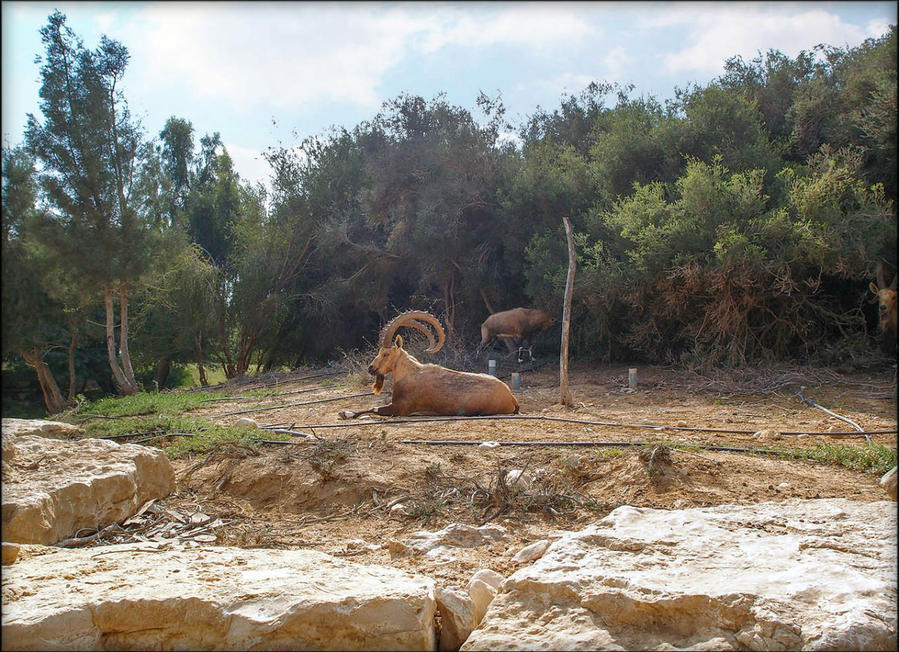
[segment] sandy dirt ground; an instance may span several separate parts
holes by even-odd
[[[432,576],[442,585],[462,586],[481,567],[507,575],[519,568],[511,557],[525,545],[583,527],[622,505],[669,509],[802,498],[844,497],[865,502],[885,499],[877,475],[836,466],[747,451],[806,448],[821,443],[866,447],[866,438],[847,419],[867,431],[896,430],[896,368],[850,376],[823,369],[789,368],[711,376],[653,367],[639,368],[637,389],[628,388],[628,366],[573,367],[570,371],[571,406],[561,405],[558,366],[520,366],[520,418],[424,421],[425,417],[338,419],[339,410],[357,410],[389,402],[390,378],[382,395],[345,396],[370,392],[371,378],[363,372],[330,374],[307,370],[214,388],[234,399],[214,402],[192,413],[226,425],[250,417],[258,423],[313,435],[255,448],[226,445],[208,453],[175,460],[178,491],[156,506],[187,517],[194,514],[215,519],[216,544],[276,548],[311,548],[364,563],[385,564]],[[502,526],[504,537],[468,548],[455,548],[450,556],[402,554],[392,541],[407,541],[419,530],[435,531],[452,524]],[[869,435],[870,440],[896,450],[896,432]],[[245,395],[262,387],[277,394],[261,398]],[[524,480],[512,485],[508,472],[521,469]],[[791,389],[843,419],[801,400]],[[498,375],[508,381],[512,367],[504,364]],[[470,442],[498,442],[505,445],[486,447]],[[428,441],[459,442],[432,446]]]

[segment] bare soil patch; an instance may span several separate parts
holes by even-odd
[[[559,405],[558,369],[549,364],[541,369],[521,371],[521,389],[516,392],[524,418],[430,421],[380,418],[340,421],[337,412],[385,403],[390,396],[367,396],[312,402],[366,392],[371,379],[357,373],[309,378],[294,374],[273,379],[278,396],[243,400],[249,385],[224,386],[236,400],[213,402],[193,413],[227,425],[245,417],[315,435],[311,443],[297,436],[292,445],[264,445],[257,449],[231,446],[173,461],[178,479],[178,491],[162,503],[183,514],[202,513],[223,523],[215,531],[219,544],[279,548],[311,548],[366,563],[386,564],[430,575],[442,584],[463,585],[477,569],[487,567],[507,576],[518,567],[510,558],[523,546],[563,530],[578,530],[621,505],[669,509],[807,498],[843,497],[861,501],[884,500],[879,475],[768,454],[715,450],[701,447],[780,450],[823,442],[865,447],[866,440],[848,423],[802,401],[790,389],[869,430],[896,430],[896,368],[864,374],[840,374],[829,370],[793,368],[708,377],[655,367],[640,367],[638,389],[627,389],[628,367],[573,367],[569,378],[574,407]],[[438,530],[452,523],[502,525],[507,533],[501,541],[456,551],[451,561],[418,555],[391,556],[387,542],[406,539],[419,530]],[[478,447],[464,442],[549,442],[557,445]],[[870,440],[896,450],[896,433],[870,435]],[[508,470],[521,469],[530,484],[509,486]],[[753,432],[829,433],[758,438]],[[287,403],[305,404],[240,414],[234,412]],[[453,445],[409,444],[403,440],[460,442]],[[675,444],[696,445],[686,451]],[[701,429],[748,432],[708,432]]]

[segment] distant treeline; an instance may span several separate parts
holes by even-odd
[[[538,109],[520,125],[509,125],[501,97],[477,97],[477,117],[437,96],[429,100],[405,93],[389,101],[367,122],[308,138],[296,147],[270,147],[271,192],[241,180],[217,133],[198,137],[188,119],[172,116],[157,137],[147,137],[130,115],[119,85],[129,61],[126,47],[104,38],[95,50],[86,49],[55,12],[43,30],[41,116],[29,116],[23,147],[3,150],[3,357],[8,363],[34,366],[51,413],[71,402],[90,376],[110,391],[130,393],[166,379],[170,366],[188,362],[219,366],[231,377],[251,371],[322,362],[373,344],[381,324],[403,309],[429,309],[446,325],[450,348],[475,349],[481,323],[491,311],[529,305],[560,314],[568,262],[562,216],[569,216],[576,234],[578,265],[572,308],[571,353],[575,359],[729,366],[783,360],[837,364],[865,363],[878,354],[876,307],[867,286],[881,262],[891,278],[896,269],[896,28],[851,50],[820,46],[793,59],[773,50],[750,61],[734,56],[708,85],[674,89],[670,102],[633,94],[634,88],[594,83],[551,110]]]

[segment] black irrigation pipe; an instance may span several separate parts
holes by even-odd
[[[555,421],[591,425],[615,427],[696,432],[707,432],[729,434],[754,434],[760,430],[746,430],[641,424],[630,424],[537,415],[492,415],[490,416],[463,416],[407,418],[384,420],[363,420],[357,421],[349,420],[344,423],[318,424],[304,425],[302,427],[311,428],[346,427],[376,425],[380,426],[407,423],[465,420],[483,420],[487,419],[498,420],[504,419],[525,420],[538,420]],[[777,431],[782,435],[823,435],[840,436],[866,434],[891,434],[899,432],[897,429],[884,429],[882,430],[831,432],[805,431]]]
[[[250,396],[240,396],[220,397],[201,400],[200,403],[209,402],[221,402],[243,400],[258,400],[268,398],[275,396],[282,396],[309,392],[313,391],[334,388],[331,386],[315,386],[317,387],[307,388],[274,394],[270,396],[260,396],[256,397]]]
[[[589,447],[646,447],[660,444],[650,442],[601,442],[589,441],[557,442],[499,441],[495,443],[501,446],[549,447],[564,446]],[[677,449],[684,448],[697,448],[719,452],[782,454],[782,450],[766,449],[738,448],[712,445],[692,444],[663,444],[669,447]],[[486,442],[481,441],[425,440],[399,440],[400,444],[447,445],[480,445]]]
[[[147,432],[143,432],[141,433],[129,433],[109,435],[95,437],[93,438],[100,439],[109,440],[125,438],[146,435],[151,433]]]
[[[580,447],[646,447],[660,444],[649,442],[598,442],[594,441],[552,442],[538,441],[534,442],[518,441],[494,442],[500,446],[553,447],[575,446]],[[717,452],[726,452],[756,454],[770,454],[779,455],[785,452],[772,449],[764,449],[742,448],[697,444],[664,444],[675,449],[683,449],[697,448]],[[483,444],[486,442],[474,440],[401,440],[397,443],[412,445],[449,445],[470,446]],[[144,439],[132,443],[136,444],[172,436],[195,437],[196,433],[167,433]],[[263,444],[286,445],[299,445],[299,442],[291,440],[270,440],[254,438],[250,441]]]
[[[139,444],[158,439],[168,437],[194,437],[198,435],[195,433],[191,433],[174,432],[170,433],[165,433],[132,442],[129,443]]]
[[[292,382],[313,378],[339,375],[348,373],[344,370],[337,370],[337,371],[317,373],[295,378],[289,378],[271,383],[248,383],[248,387],[252,387],[257,384],[261,387],[271,387]],[[195,387],[185,390],[187,393],[203,391],[210,391],[216,388],[220,388],[228,384],[227,381],[215,385]]]
[[[318,403],[365,396],[373,395],[373,391],[364,393],[346,395],[297,403],[249,409],[221,414],[220,417],[232,416],[254,412],[272,410]]]

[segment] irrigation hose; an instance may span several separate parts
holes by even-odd
[[[297,424],[309,429],[321,428],[364,426],[376,425],[380,426],[409,423],[467,420],[501,420],[505,419],[518,420],[543,420],[611,427],[694,432],[705,432],[729,434],[755,434],[758,430],[711,428],[609,422],[539,415],[492,415],[490,416],[449,416],[445,417],[393,418],[382,420],[350,420],[340,423],[316,424]],[[822,432],[818,431],[777,431],[782,435],[818,435],[841,436],[865,434],[891,434],[899,432],[897,429],[881,429],[883,430]]]
[[[657,444],[642,441],[608,442],[586,441],[562,442],[528,441],[500,441],[495,443],[501,446],[545,447],[563,447],[567,446],[584,447],[643,447]],[[679,449],[697,448],[717,452],[727,452],[753,454],[778,454],[782,452],[772,449],[741,448],[701,444],[667,444],[670,448]],[[401,440],[397,443],[411,445],[432,445],[445,446],[449,445],[468,446],[478,446],[487,442],[475,440]],[[270,440],[254,438],[250,441],[262,444],[285,445],[307,445],[307,442],[299,442],[292,440]],[[140,440],[132,443],[141,443],[171,436],[194,437],[196,433],[183,433],[179,432],[162,434]],[[314,438],[310,434],[293,432],[306,438]]]

